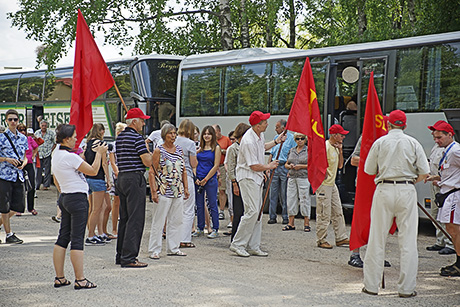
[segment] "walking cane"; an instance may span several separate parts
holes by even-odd
[[[452,242],[453,242],[451,237],[443,228],[440,223],[433,218],[419,202],[417,202],[418,207],[423,211],[423,212],[432,222],[440,231],[442,231],[445,236]]]
[[[274,173],[275,171],[273,170],[270,175],[270,176],[263,202],[261,209],[259,213],[257,221],[259,222],[263,213],[264,208],[268,197],[271,183],[273,179]],[[276,157],[275,160],[278,160],[284,141],[280,141],[280,146]],[[286,134],[287,131],[285,130],[278,136],[280,137],[285,134]]]

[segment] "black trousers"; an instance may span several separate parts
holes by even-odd
[[[50,156],[43,158],[40,159],[40,168],[37,168],[36,181],[36,189],[38,190],[43,182],[44,187],[48,187],[49,188],[51,184],[51,154]],[[43,176],[43,171],[44,173],[44,179]]]
[[[27,207],[29,212],[32,212],[30,211],[34,210],[34,205],[35,185],[35,174],[34,170],[33,163],[28,163],[24,168],[28,173],[29,178],[31,185],[33,189],[31,191],[27,192],[26,198],[27,200]]]
[[[58,203],[62,213],[62,219],[60,225],[59,235],[55,244],[66,249],[70,241],[71,243],[71,250],[83,250],[84,246],[84,238],[85,234],[89,208],[88,197],[86,193],[72,193],[66,194],[64,193],[60,195]]]
[[[231,241],[233,241],[233,239],[237,231],[241,218],[244,214],[244,208],[242,199],[240,193],[240,196],[235,195],[233,192],[233,183],[232,185],[233,205],[233,213],[232,228]]]
[[[143,172],[119,172],[116,188],[120,198],[119,221],[118,230],[117,247],[116,262],[123,265],[135,262],[139,252],[145,221],[146,193],[146,183]]]

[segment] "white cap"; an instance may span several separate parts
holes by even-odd
[[[27,133],[33,134],[34,132],[32,128],[27,128]]]

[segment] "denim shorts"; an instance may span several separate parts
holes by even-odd
[[[86,178],[89,188],[89,194],[92,194],[90,193],[95,192],[106,191],[107,188],[105,180],[99,179]]]

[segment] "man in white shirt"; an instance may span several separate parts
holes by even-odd
[[[439,206],[439,210],[437,218],[440,222],[446,224],[446,230],[451,235],[453,244],[456,252],[456,262],[449,266],[441,268],[440,275],[452,277],[455,276],[460,276],[460,185],[460,145],[453,140],[454,131],[451,125],[444,121],[438,121],[432,126],[427,127],[433,131],[434,140],[438,146],[444,148],[444,152],[438,165],[438,171],[440,175],[429,176],[427,180],[432,181],[433,185],[440,187],[440,193],[436,196],[445,196],[443,201],[436,197]]]
[[[407,135],[403,131],[406,127],[406,116],[403,111],[395,110],[390,113],[388,127],[390,132],[374,142],[367,157],[364,171],[370,175],[375,175],[376,189],[374,193],[371,211],[371,220],[368,246],[364,261],[364,284],[363,293],[377,296],[383,272],[386,239],[395,217],[398,228],[398,238],[401,256],[400,271],[400,277],[398,283],[398,292],[400,297],[412,297],[417,294],[415,290],[418,265],[417,236],[418,224],[417,194],[414,183],[424,180],[429,174],[429,165],[422,146],[417,140]]]
[[[279,137],[272,141],[265,143],[264,133],[268,125],[269,113],[263,113],[259,111],[254,111],[250,116],[249,121],[252,127],[244,135],[241,141],[236,170],[236,178],[239,184],[241,196],[243,200],[244,210],[244,215],[241,219],[238,229],[230,246],[230,250],[242,257],[248,257],[251,255],[265,257],[269,254],[260,250],[260,246],[262,227],[262,222],[257,220],[262,206],[262,196],[264,176],[263,172],[267,170],[274,169],[278,166],[278,161],[274,160],[268,164],[265,164],[264,152],[286,139],[285,135]]]

